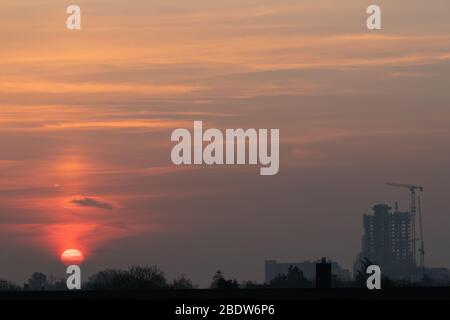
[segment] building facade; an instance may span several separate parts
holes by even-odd
[[[416,267],[415,254],[413,251],[412,227],[411,214],[408,212],[398,212],[400,211],[391,212],[391,208],[385,204],[379,204],[374,206],[372,215],[365,214],[363,217],[364,234],[362,238],[362,250],[355,264],[354,274],[358,269],[360,259],[365,258],[378,265],[388,274],[394,275]]]

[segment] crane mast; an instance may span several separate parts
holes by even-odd
[[[410,200],[411,221],[412,247],[413,259],[413,263],[416,264],[416,241],[418,240],[416,237],[416,190],[423,192],[423,187],[415,185],[395,183],[388,182],[386,185],[398,187],[403,188],[407,188],[410,192],[411,199]],[[424,254],[423,237],[422,220],[420,204],[420,195],[419,197],[419,223],[421,246],[419,249],[420,259],[419,266],[424,268]]]
[[[422,218],[421,201],[421,198],[422,197],[418,196],[418,210],[419,216],[420,236],[420,240],[421,238],[420,246],[419,250],[420,260],[419,266],[423,268],[425,267],[425,263],[424,259],[425,254],[424,243],[423,231]]]

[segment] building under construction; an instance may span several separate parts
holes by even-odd
[[[383,273],[395,277],[409,273],[408,270],[412,270],[416,268],[416,264],[413,243],[413,226],[411,214],[408,212],[399,212],[396,208],[395,212],[391,212],[391,207],[385,204],[379,204],[374,206],[372,215],[365,214],[363,218],[364,234],[362,238],[362,251],[355,266],[356,272],[361,258],[367,258],[372,262],[378,265],[384,270]]]

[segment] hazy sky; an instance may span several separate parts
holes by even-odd
[[[262,281],[264,260],[299,261],[329,256],[349,269],[360,248],[362,217],[375,203],[399,201],[401,209],[408,209],[408,191],[384,186],[387,180],[425,185],[423,199],[427,266],[450,266],[450,221],[448,199],[450,180],[450,2],[446,0],[416,0],[376,1],[382,7],[383,31],[366,30],[366,8],[373,1],[359,0],[76,0],[82,11],[82,31],[68,31],[65,26],[67,2],[58,0],[0,0],[0,276],[22,283],[35,270],[63,277],[65,270],[58,257],[65,248],[78,247],[85,255],[84,276],[100,269],[141,264],[156,264],[172,277],[182,272],[201,285],[207,284],[214,271],[221,268],[227,276]],[[203,120],[206,127],[229,128],[279,128],[281,140],[280,171],[276,176],[259,176],[259,167],[175,167],[170,160],[172,130],[181,127],[192,128],[192,120]]]

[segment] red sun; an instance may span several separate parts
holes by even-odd
[[[82,263],[84,259],[82,252],[77,249],[66,249],[61,255],[61,261],[66,265],[78,265]]]

